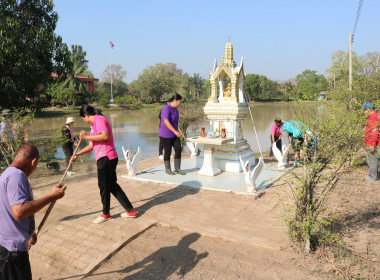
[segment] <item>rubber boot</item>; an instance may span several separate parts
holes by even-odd
[[[165,173],[169,175],[174,175],[176,174],[171,171],[170,163],[170,160],[164,160],[165,169]]]
[[[181,175],[185,175],[187,174],[180,169],[181,162],[181,158],[174,158],[174,164],[175,168],[174,172]]]

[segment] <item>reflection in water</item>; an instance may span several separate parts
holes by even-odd
[[[120,160],[123,160],[122,146],[127,147],[129,144],[134,152],[139,145],[142,150],[142,159],[158,157],[158,147],[159,141],[158,134],[159,120],[156,112],[152,112],[143,110],[132,111],[105,112],[105,115],[109,120],[112,126],[116,148]],[[275,117],[281,117],[285,120],[290,120],[293,113],[292,104],[288,103],[253,103],[251,108],[262,151],[266,151],[270,146],[270,129]],[[45,130],[51,130],[60,129],[65,123],[67,116],[64,117],[36,119],[32,125],[32,129]],[[245,127],[244,134],[254,153],[260,152],[254,132],[253,125],[249,115],[245,122]],[[73,131],[76,137],[78,137],[80,130],[90,131],[89,125],[81,120],[80,116],[74,116],[76,120]],[[200,127],[206,127],[206,133],[210,124],[206,121],[192,128],[196,133],[200,132]],[[62,148],[58,147],[55,157],[60,158],[64,158]],[[91,157],[95,158],[92,152]]]

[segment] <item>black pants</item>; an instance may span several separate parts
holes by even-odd
[[[180,138],[177,137],[173,138],[165,138],[161,137],[164,149],[164,160],[170,160],[171,152],[173,146],[174,148],[175,154],[174,158],[181,158],[181,154],[182,146],[181,148]]]
[[[97,160],[98,185],[99,186],[101,199],[103,206],[103,214],[108,215],[110,210],[110,194],[112,193],[126,211],[132,210],[133,206],[126,195],[117,182],[116,168],[118,163],[118,158],[116,158],[111,160],[106,156]]]
[[[304,142],[304,138],[298,138],[292,137],[291,140],[291,144],[293,149],[295,153],[300,153],[300,150],[302,150],[303,142]]]
[[[159,156],[162,155],[163,155],[163,149],[164,149],[162,141],[162,137],[158,137],[160,138],[159,145]]]
[[[67,143],[66,143],[62,146],[66,159],[66,167],[70,165],[69,164],[71,158],[73,154],[73,143],[71,142]],[[71,165],[69,170],[67,171],[71,171],[72,169],[72,165]]]
[[[0,280],[32,280],[31,266],[30,268],[29,256],[27,251],[19,252],[10,252],[4,247],[0,245]]]
[[[278,139],[280,138],[275,136],[274,135],[274,139],[276,143],[276,147],[282,152],[282,141]],[[272,135],[270,135],[270,138],[271,144],[269,157],[272,157],[274,155],[273,152],[272,148],[273,142]]]

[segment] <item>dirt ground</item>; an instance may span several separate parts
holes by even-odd
[[[272,250],[201,235],[195,232],[187,232],[176,228],[161,226],[157,226],[146,232],[116,253],[88,278],[97,280],[114,279],[230,279],[380,279],[380,196],[379,191],[380,183],[368,183],[362,180],[368,170],[364,167],[355,173],[343,178],[339,186],[332,195],[329,203],[335,218],[333,231],[341,238],[341,242],[332,246],[321,248],[307,256],[299,253],[287,243],[281,251]]]
[[[137,280],[148,279],[307,279],[319,279],[311,273],[307,272],[312,269],[311,264],[291,252],[284,252],[280,254],[275,250],[262,248],[224,240],[220,238],[202,236],[198,233],[185,231],[170,227],[157,226],[146,232],[118,252],[107,262],[90,276],[89,279],[99,280],[112,279],[133,279]]]
[[[239,243],[213,236],[203,236],[196,232],[190,232],[166,225],[158,225],[144,232],[114,254],[97,269],[90,274],[86,279],[192,279],[196,280],[205,279],[380,279],[380,182],[372,183],[363,181],[368,169],[364,163],[358,170],[342,178],[339,185],[331,195],[329,203],[330,216],[334,218],[333,231],[341,239],[339,243],[329,246],[321,247],[307,256],[297,252],[289,243],[284,242],[281,250],[270,249]],[[63,172],[57,174],[44,168],[44,164],[40,163],[41,167],[33,177],[31,181],[37,182],[45,180],[55,181],[62,176]],[[84,158],[85,164],[75,166],[74,170],[78,173],[96,172],[94,163],[89,159]],[[278,195],[282,195],[284,190],[280,188],[270,188],[274,198]],[[64,161],[59,162],[64,168]],[[125,164],[121,160],[119,164]]]

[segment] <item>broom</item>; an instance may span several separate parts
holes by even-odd
[[[38,234],[41,230],[51,212],[54,206],[56,201],[52,201],[54,202],[51,202],[46,211],[44,216],[39,225],[35,233],[36,237]],[[72,164],[72,162],[70,162],[65,171],[60,181],[60,184],[62,184],[65,178],[68,171]],[[78,143],[74,153],[73,156],[76,155],[77,152],[81,143],[82,139],[80,139]],[[30,245],[29,249],[29,251],[31,247]]]

